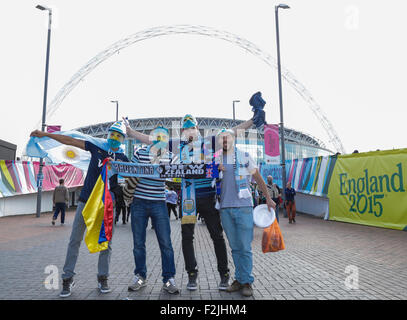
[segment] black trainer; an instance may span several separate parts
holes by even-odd
[[[72,277],[71,278],[65,279],[63,279],[63,286],[62,290],[60,294],[60,297],[68,297],[71,295],[71,291],[75,284]]]
[[[187,285],[187,289],[192,291],[197,290],[197,271],[193,272],[188,273],[188,278],[189,280]]]
[[[218,289],[224,291],[228,288],[229,284],[230,275],[229,274],[230,273],[220,274],[221,280],[219,284]]]
[[[109,286],[107,280],[109,279],[105,276],[98,276],[98,287],[101,293],[107,293],[111,292],[111,290]]]

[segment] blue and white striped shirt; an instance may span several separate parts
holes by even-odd
[[[139,178],[139,182],[137,184],[134,195],[135,198],[150,200],[162,201],[166,201],[165,190],[165,179]],[[132,160],[132,162],[143,164],[151,164],[153,159],[152,155],[150,153],[150,149],[151,145],[146,147],[138,148],[134,153]],[[160,160],[160,164],[170,164],[171,160],[169,155],[165,155]]]

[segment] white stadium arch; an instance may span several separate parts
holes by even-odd
[[[210,27],[195,25],[174,25],[170,26],[160,26],[141,31],[131,35],[114,43],[91,59],[77,72],[72,77],[57,93],[55,97],[47,107],[47,117],[52,116],[59,107],[65,98],[78,84],[83,79],[100,64],[119,51],[141,41],[157,37],[175,34],[187,34],[207,36],[227,41],[244,49],[259,58],[271,67],[277,69],[276,59],[266,52],[263,51],[253,43],[237,35],[224,31],[215,29]],[[282,78],[302,97],[319,121],[328,135],[329,141],[338,152],[345,153],[343,145],[332,125],[318,104],[307,89],[298,81],[290,71],[282,67]],[[37,127],[42,123],[40,119]]]

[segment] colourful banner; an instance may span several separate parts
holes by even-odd
[[[328,194],[328,189],[334,168],[337,161],[337,156],[319,156],[321,157],[288,160],[286,163],[286,168],[287,182],[291,182],[293,188],[297,191],[318,196],[322,196],[326,197]]]
[[[7,197],[22,194],[37,193],[37,177],[39,169],[39,162],[16,161],[0,160],[0,197]],[[60,164],[58,165],[47,165],[43,167],[43,190],[48,191],[52,190],[59,185],[59,179],[65,179],[65,185],[69,188],[82,186],[87,172],[81,170],[68,164]]]
[[[407,230],[407,195],[406,191],[407,185],[407,149],[390,150],[340,156],[333,172],[328,194],[329,198],[329,212],[330,220],[355,223],[379,227],[383,227],[401,230]]]
[[[280,163],[280,159],[279,136],[279,129],[278,125],[268,124],[264,126],[264,159],[267,165],[268,164],[279,165]]]
[[[309,194],[326,197],[328,193],[328,188],[334,167],[337,160],[336,156],[327,156],[321,157],[287,160],[286,163],[286,181],[291,183],[293,188],[297,191]],[[273,182],[277,184],[281,189],[282,185],[282,169],[280,165],[261,164],[260,171],[262,176],[267,182],[267,176],[271,175],[273,178]]]

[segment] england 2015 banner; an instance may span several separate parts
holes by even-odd
[[[380,151],[347,155],[329,156],[288,160],[286,164],[286,178],[292,185],[295,190],[302,193],[329,198],[329,219],[332,220],[407,231],[407,149]],[[260,169],[264,180],[269,175],[273,176],[273,181],[281,186],[281,166],[263,164]]]
[[[328,195],[329,199],[329,212],[330,220],[355,223],[379,227],[389,228],[407,231],[407,149],[400,149],[339,156],[334,169],[330,183]]]
[[[265,162],[266,164],[279,165],[280,163],[280,159],[279,136],[279,129],[278,125],[268,124],[269,125],[264,125],[264,148]]]

